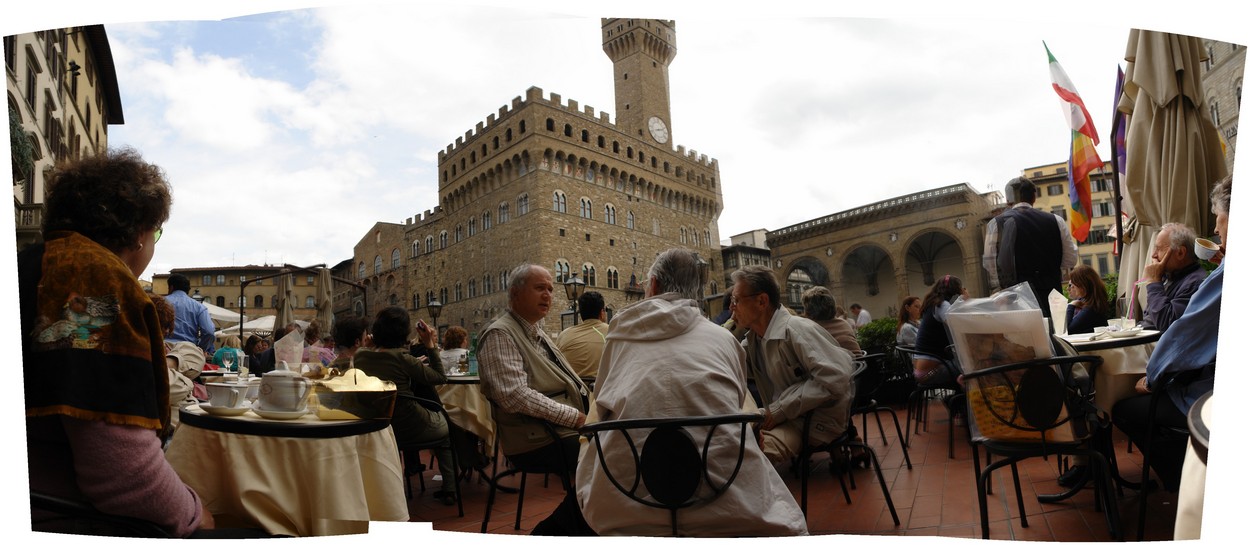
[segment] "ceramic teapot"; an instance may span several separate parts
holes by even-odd
[[[278,363],[275,370],[265,373],[262,377],[258,394],[258,402],[261,409],[269,411],[298,412],[306,410],[308,395],[312,389],[312,381],[289,369],[287,362],[283,361]]]

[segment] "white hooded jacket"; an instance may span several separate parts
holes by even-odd
[[[740,413],[746,394],[745,353],[729,331],[704,318],[693,300],[679,298],[676,294],[665,294],[644,300],[621,311],[611,324],[599,370],[595,407],[601,420],[722,415]],[[743,465],[732,486],[714,501],[679,510],[678,523],[682,535],[711,536],[784,536],[808,534],[804,517],[788,488],[760,450],[749,426]],[[669,511],[645,506],[622,495],[604,475],[593,443],[577,466],[577,495],[585,520],[599,535],[668,535],[670,531]],[[739,443],[738,425],[719,426],[709,455],[712,479],[719,484],[733,470]],[[603,448],[614,476],[628,487],[633,482],[629,449],[618,431],[603,435]],[[700,444],[705,434],[704,429],[694,428],[690,433]],[[643,432],[634,432],[635,442],[641,450]],[[705,481],[695,495],[709,495]]]

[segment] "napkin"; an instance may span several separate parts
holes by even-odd
[[[1056,290],[1052,289],[1048,296],[1048,302],[1051,313],[1051,319],[1054,333],[1062,332],[1066,333],[1066,312],[1069,301],[1063,294]]]

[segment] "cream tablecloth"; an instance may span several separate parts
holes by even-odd
[[[487,453],[493,452],[493,443],[495,435],[495,427],[491,415],[491,411],[489,402],[482,393],[479,384],[465,384],[444,384],[437,387],[440,400],[452,421],[458,426],[476,435],[484,441]]]
[[[1138,344],[1113,348],[1100,349],[1097,342],[1080,342],[1081,336],[1064,336],[1076,350],[1083,354],[1102,356],[1103,361],[1095,376],[1095,403],[1100,409],[1110,412],[1116,401],[1136,395],[1135,384],[1146,372],[1146,366],[1155,346],[1154,340]],[[1123,339],[1114,339],[1114,341],[1123,341]],[[1145,333],[1142,338],[1149,338]]]
[[[1177,515],[1174,530],[1174,540],[1200,539],[1204,504],[1207,463],[1198,457],[1191,441],[1187,449],[1183,465],[1177,503]],[[1209,430],[1211,426],[1213,394],[1200,408],[1200,419]]]
[[[259,527],[271,533],[298,536],[338,535],[368,532],[368,520],[407,521],[408,515],[401,465],[393,433],[390,427],[364,434],[332,438],[293,438],[227,433],[195,427],[184,420],[172,438],[166,453],[167,459],[183,481],[195,490],[221,526]],[[322,422],[311,414],[294,422],[315,427]],[[265,421],[249,412],[237,419]],[[198,405],[184,409],[193,414],[204,415]]]

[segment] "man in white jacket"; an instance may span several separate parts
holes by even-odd
[[[678,247],[659,254],[645,284],[647,298],[617,313],[610,329],[600,365],[595,405],[599,420],[725,415],[740,412],[746,395],[745,354],[730,332],[705,318],[697,305],[702,276],[696,252]],[[680,510],[677,518],[681,535],[704,536],[784,536],[808,534],[804,517],[788,488],[763,454],[753,437],[748,436],[742,467],[733,484],[716,500]],[[640,505],[619,492],[604,474],[593,446],[578,466],[577,480],[578,498],[585,520],[600,535],[667,535],[671,532],[669,511]],[[722,483],[734,469],[739,449],[739,428],[735,424],[718,428],[709,457],[709,469],[714,483]],[[603,450],[614,476],[631,485],[632,463],[630,452],[619,432],[609,432],[603,436]],[[691,432],[700,446],[705,430],[696,429]],[[695,495],[710,495],[705,482]]]
[[[854,394],[852,374],[854,364],[851,354],[840,346],[822,326],[806,318],[791,315],[780,303],[780,287],[771,270],[763,266],[749,266],[732,273],[734,319],[748,330],[744,343],[749,367],[759,389],[766,417],[760,427],[764,452],[775,465],[792,459],[798,452],[802,435],[802,417],[814,410],[808,441],[814,446],[825,444],[838,437],[846,430]]]

